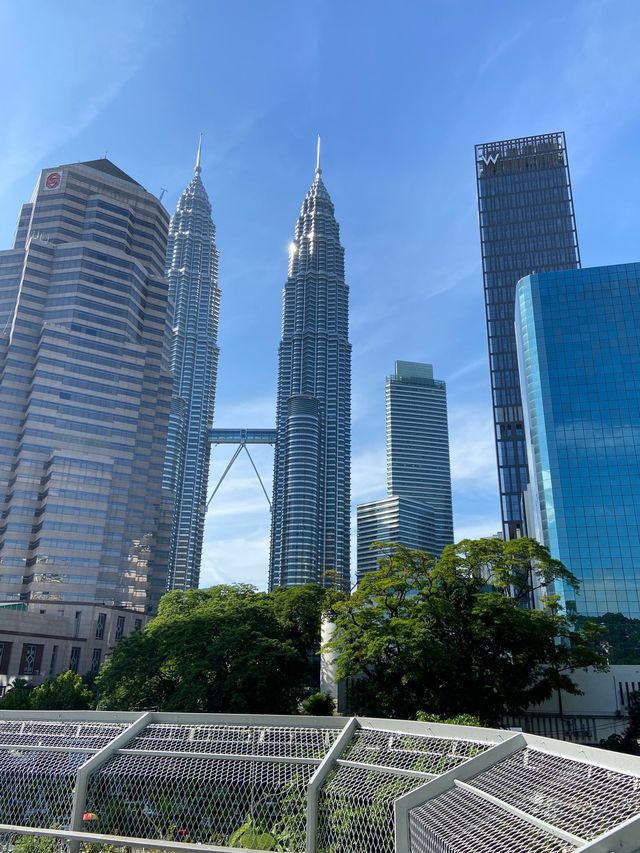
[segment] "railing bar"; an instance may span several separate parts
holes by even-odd
[[[518,817],[552,835],[573,844],[577,847],[581,847],[587,843],[586,839],[579,837],[530,814],[515,806],[483,790],[481,790],[459,779],[454,779],[454,785],[464,790],[474,796],[481,798]]]
[[[334,742],[308,782],[307,787],[306,845],[306,853],[317,853],[318,847],[318,810],[320,790],[328,774],[335,765],[336,761],[350,743],[354,732],[360,727],[357,718],[353,717],[347,721],[338,737]]]
[[[173,758],[191,758],[254,762],[308,764],[320,764],[324,759],[315,757],[263,755],[248,754],[195,752],[187,751],[172,751],[126,748],[115,750],[118,755],[129,755],[145,757],[154,756]]]
[[[348,767],[367,770],[372,770],[384,773],[389,773],[395,775],[422,779],[426,781],[437,778],[441,774],[436,774],[408,769],[393,767],[382,765],[371,764],[355,761],[338,759],[335,763],[340,766]]]
[[[117,836],[69,830],[28,827],[5,824],[0,824],[0,832],[6,834],[59,838],[65,841],[72,841],[78,843],[84,843],[113,844],[118,847],[125,847],[134,848],[139,847],[167,851],[204,851],[204,853],[237,853],[237,848],[233,849],[226,846],[213,846],[202,844],[170,841],[162,839],[141,839],[124,836]],[[245,853],[259,853],[259,851],[249,849],[245,849]]]
[[[6,751],[11,750],[29,752],[27,751],[44,752],[80,753],[89,754],[98,752],[103,747],[76,747],[55,745],[27,744],[0,744],[0,750]]]

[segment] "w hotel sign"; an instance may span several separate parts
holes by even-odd
[[[522,172],[534,169],[542,169],[562,167],[566,166],[564,133],[551,133],[542,135],[482,144],[475,146],[478,177],[489,174]]]

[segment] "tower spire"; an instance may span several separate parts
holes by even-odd
[[[202,137],[202,133],[200,133],[196,159],[195,168],[194,170],[196,174],[200,174],[201,170],[201,159]]]
[[[316,167],[315,172],[316,176],[320,176],[322,172],[320,155],[321,151],[321,141],[319,133],[317,139],[317,146]]]

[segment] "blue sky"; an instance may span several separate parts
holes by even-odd
[[[0,82],[3,113],[0,146],[0,247],[10,246],[20,204],[30,196],[41,168],[107,155],[152,192],[167,191],[164,200],[170,211],[191,174],[198,133],[204,133],[203,177],[213,203],[221,260],[220,364],[216,413],[217,426],[269,426],[273,425],[282,287],[287,273],[287,248],[302,199],[313,177],[316,132],[323,138],[323,175],[340,221],[351,295],[351,339],[353,346],[353,503],[385,495],[384,382],[396,359],[428,361],[448,384],[456,537],[490,534],[499,529],[474,178],[473,144],[555,130],[566,130],[582,258],[584,266],[640,260],[640,196],[640,4],[635,0],[483,0],[399,0],[395,3],[372,0],[215,0],[10,3],[0,1]],[[217,495],[207,520],[202,585],[233,580],[266,584],[269,528],[268,506],[246,458],[241,457]],[[254,458],[270,485],[272,457],[268,448],[255,448]],[[211,482],[217,480],[233,450],[225,447],[214,454]]]

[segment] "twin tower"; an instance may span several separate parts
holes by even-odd
[[[269,588],[314,582],[349,590],[351,349],[348,337],[348,290],[344,275],[344,253],[332,202],[322,180],[319,143],[314,181],[304,200],[290,247],[288,276],[283,293],[282,334],[279,355]],[[174,382],[164,483],[176,496],[169,565],[169,589],[184,589],[198,586],[206,506],[206,496],[218,357],[217,335],[220,299],[217,277],[218,256],[210,204],[202,182],[199,148],[194,177],[182,195],[170,225],[167,258],[167,275],[175,311],[171,360]]]

